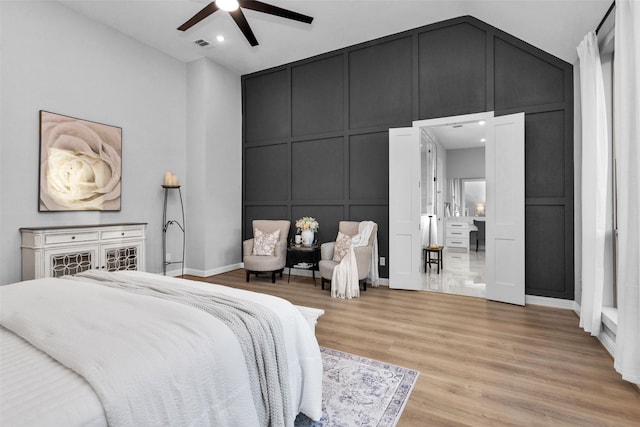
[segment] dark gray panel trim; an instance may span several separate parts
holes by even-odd
[[[291,76],[292,129],[291,134],[295,136],[314,134],[330,131],[342,131],[344,127],[343,119],[344,97],[343,54],[330,57],[292,67]]]
[[[344,194],[343,184],[345,180],[345,168],[347,163],[344,157],[344,137],[296,142],[291,144],[291,157],[292,165],[290,170],[291,182],[291,200],[303,200],[307,203],[324,200],[343,199]]]
[[[243,112],[246,113],[246,80],[276,72],[283,72],[287,74],[286,105],[288,128],[286,133],[276,137],[264,135],[254,129],[253,133],[261,136],[247,139],[247,126],[253,126],[253,119],[247,121],[247,116],[243,113],[243,177],[247,180],[246,169],[246,155],[250,148],[284,144],[286,148],[287,191],[284,200],[247,201],[246,187],[243,187],[243,217],[246,221],[247,211],[254,212],[258,209],[283,209],[292,221],[304,207],[313,206],[321,213],[328,209],[334,217],[325,219],[331,223],[341,219],[356,219],[364,211],[379,215],[376,222],[383,223],[388,216],[388,198],[359,187],[366,184],[366,179],[352,189],[356,179],[352,182],[352,152],[351,141],[366,138],[367,134],[387,133],[389,127],[411,126],[410,120],[403,120],[366,124],[359,128],[350,127],[351,91],[349,79],[353,72],[349,59],[352,52],[403,39],[410,40],[409,80],[411,89],[408,102],[411,120],[418,120],[420,103],[419,84],[419,51],[418,40],[421,33],[442,29],[465,23],[482,30],[486,33],[486,54],[482,61],[486,70],[485,88],[486,98],[486,111],[494,110],[496,115],[501,115],[522,112],[526,115],[561,111],[564,115],[563,145],[565,150],[563,176],[565,189],[573,188],[573,69],[571,65],[473,17],[464,16],[374,40],[242,77],[243,99]],[[342,75],[344,83],[342,99],[343,107],[343,129],[317,129],[307,135],[292,136],[291,112],[292,86],[292,69],[303,64],[313,67],[314,62],[342,55]],[[528,105],[515,105],[495,109],[495,56],[494,43],[496,39],[506,42],[518,49],[562,70],[562,82],[563,94],[561,102],[544,102]],[[345,141],[343,145],[344,177],[342,184],[343,193],[342,197],[319,200],[301,200],[292,196],[290,188],[293,170],[292,151],[296,144],[319,140],[328,140],[340,137]],[[544,283],[527,283],[527,294],[568,298],[573,298],[573,193],[566,191],[564,197],[528,197],[525,202],[525,208],[535,213],[561,210],[563,214],[554,216],[554,224],[558,223],[560,217],[564,221],[562,239],[564,258],[564,283],[566,287],[566,295],[558,295],[557,289],[546,289]],[[541,244],[527,253],[527,270],[535,268],[538,251],[544,250]],[[380,254],[388,254],[387,237],[381,229]],[[529,165],[536,169],[525,173],[538,173],[540,168]],[[381,277],[387,277],[387,270],[381,270]],[[529,223],[534,218],[527,218],[527,226],[532,229]],[[258,129],[265,123],[258,123]]]
[[[486,54],[487,48],[486,31],[468,23],[464,22],[453,25],[421,32],[418,37],[419,115],[421,119],[486,111],[486,91],[484,87],[486,80]]]
[[[245,144],[252,142],[282,138],[290,136],[290,86],[288,82],[290,78],[290,72],[288,68],[282,68],[248,78],[242,78],[243,98],[243,140]],[[251,125],[247,126],[248,121]]]
[[[527,206],[525,214],[527,218],[525,236],[525,250],[527,261],[531,258],[531,262],[527,262],[525,275],[526,289],[526,294],[568,299],[573,298],[573,283],[566,280],[573,273],[567,270],[574,267],[565,261],[567,245],[572,246],[565,238],[566,233],[565,212],[564,206]]]
[[[360,128],[378,125],[392,126],[396,123],[410,125],[412,120],[412,37],[405,37],[386,41],[349,51],[349,96],[348,103],[350,128]]]

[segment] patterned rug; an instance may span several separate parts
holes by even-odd
[[[320,422],[315,422],[300,413],[295,422],[296,427],[380,426],[379,427],[395,426],[398,421],[419,374],[417,371],[327,348],[321,347],[323,363],[323,414]]]

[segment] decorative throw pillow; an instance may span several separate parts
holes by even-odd
[[[334,250],[333,261],[340,262],[345,257],[349,250],[351,246],[351,242],[352,240],[351,236],[349,236],[341,232],[339,232],[334,246]]]
[[[267,233],[255,227],[254,232],[254,241],[252,254],[255,255],[270,256],[274,255],[275,250],[275,246],[279,239],[280,231],[281,230],[277,230],[271,233]]]

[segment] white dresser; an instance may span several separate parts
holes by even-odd
[[[445,231],[446,235],[445,240],[447,248],[461,248],[459,249],[469,250],[470,231],[478,229],[466,220],[451,220],[447,219],[445,223]]]
[[[100,269],[109,271],[128,270],[145,271],[145,237],[146,223],[120,223],[116,224],[86,225],[78,226],[21,228],[22,280],[26,280],[47,277],[59,277],[64,275],[75,274],[90,269]]]

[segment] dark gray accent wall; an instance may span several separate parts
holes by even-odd
[[[423,27],[275,68],[243,76],[243,234],[245,238],[252,236],[251,223],[253,219],[296,219],[302,216],[315,216],[320,223],[319,241],[334,241],[339,220],[372,220],[379,224],[379,255],[388,258],[388,128],[409,126],[416,120],[494,110],[496,116],[525,111],[526,189],[526,294],[573,299],[573,71],[571,65],[472,17],[466,16]],[[380,267],[380,277],[388,277],[388,267]]]

